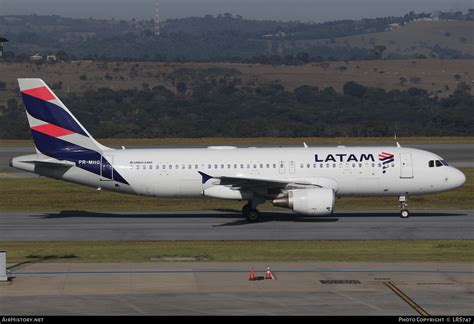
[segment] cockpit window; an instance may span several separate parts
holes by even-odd
[[[430,168],[434,167],[434,160],[430,160],[429,162],[429,166]]]
[[[448,166],[448,164],[445,160],[441,160],[442,164],[446,166]]]
[[[440,160],[436,160],[435,163],[436,163],[436,167],[440,167],[443,166],[443,165]]]

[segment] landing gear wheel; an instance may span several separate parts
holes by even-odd
[[[249,204],[244,205],[242,209],[242,213],[246,218],[248,214],[251,210],[252,210],[251,205],[252,204],[247,203]]]
[[[409,211],[405,209],[403,210],[401,210],[401,215],[400,213],[401,218],[408,218],[409,216]]]
[[[248,221],[252,223],[254,222],[258,222],[260,219],[260,212],[256,209],[252,209],[245,215]]]
[[[399,204],[400,210],[400,217],[403,218],[408,218],[409,216],[409,210],[407,209],[408,203],[408,196],[399,196],[399,200],[400,206]]]

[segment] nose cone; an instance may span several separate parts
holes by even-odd
[[[451,181],[453,185],[453,188],[457,188],[462,186],[465,182],[466,181],[466,177],[464,174],[464,173],[457,169],[453,168],[453,173],[451,176]]]

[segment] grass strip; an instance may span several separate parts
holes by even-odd
[[[354,261],[439,261],[474,262],[474,240],[359,240],[347,241],[139,241],[87,241],[43,242],[0,242],[0,248],[7,251],[7,259],[8,263],[33,262],[143,262],[158,261],[171,258],[189,258],[199,260],[222,261]]]

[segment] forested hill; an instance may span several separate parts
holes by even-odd
[[[43,55],[60,52],[62,58],[108,58],[162,60],[201,60],[266,61],[281,64],[289,56],[295,56],[303,63],[311,60],[340,59],[367,59],[416,57],[463,58],[473,58],[471,31],[474,26],[474,9],[468,12],[446,13],[434,17],[425,13],[416,14],[412,12],[400,17],[388,17],[358,20],[346,20],[318,23],[287,22],[263,20],[250,20],[229,14],[168,20],[162,23],[160,37],[154,35],[153,20],[131,21],[118,20],[76,19],[54,16],[0,16],[0,34],[10,40],[6,47],[6,58],[11,60],[15,57],[26,57],[38,53]]]

